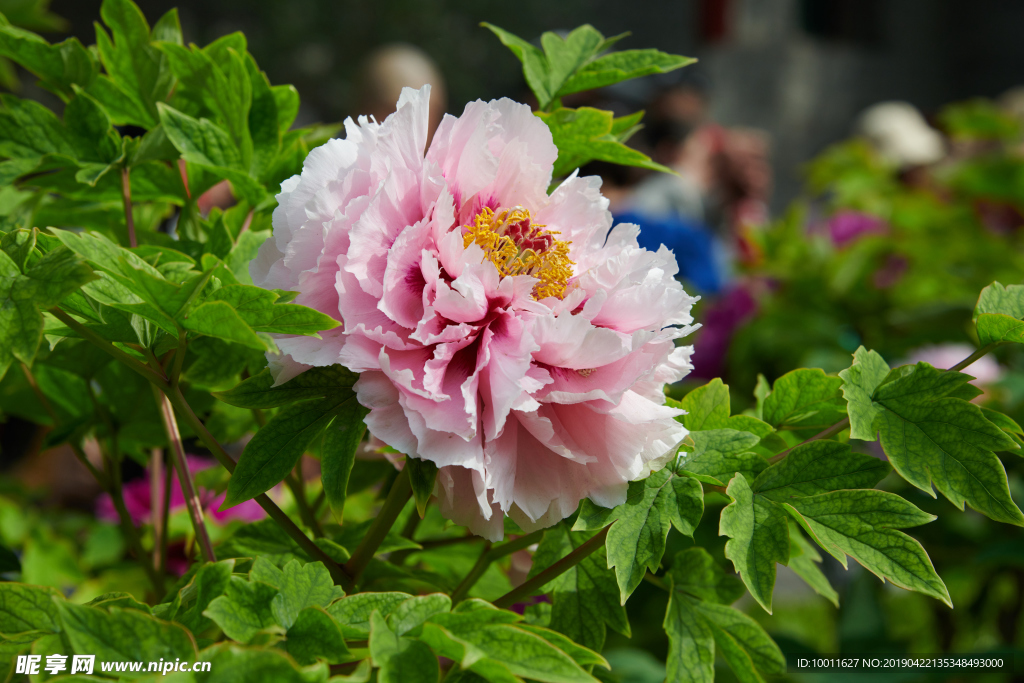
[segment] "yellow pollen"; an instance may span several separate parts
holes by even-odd
[[[494,264],[501,276],[528,275],[539,279],[532,293],[533,298],[539,300],[549,297],[564,298],[568,282],[572,276],[574,263],[569,257],[569,242],[555,239],[559,232],[543,230],[544,225],[531,223],[529,210],[518,207],[497,212],[485,206],[475,217],[472,225],[464,225],[464,247],[474,243],[484,250],[485,258]]]

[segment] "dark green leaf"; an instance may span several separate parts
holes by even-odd
[[[680,552],[676,555],[669,573],[675,589],[682,591],[696,598],[724,605],[732,604],[744,594],[745,590],[741,582],[735,575],[727,574],[702,547],[694,547]]]
[[[425,515],[426,508],[430,498],[433,494],[437,473],[437,467],[433,462],[419,458],[407,457],[404,465],[410,469],[410,480],[418,512],[421,518]]]
[[[242,643],[250,642],[258,633],[274,626],[276,622],[270,605],[278,593],[278,589],[268,584],[258,581],[247,581],[237,576],[231,576],[225,594],[213,600],[202,614],[217,624],[229,638]]]
[[[583,501],[574,529],[597,531],[614,522],[607,538],[608,567],[615,567],[622,605],[639,584],[647,570],[657,571],[665,551],[665,545],[670,526],[687,536],[691,536],[703,513],[703,493],[699,482],[689,477],[673,474],[670,468],[665,468],[638,482],[630,482],[625,503],[612,509],[600,508],[588,500]]]
[[[179,607],[175,614],[170,616],[194,633],[203,633],[210,625],[210,620],[202,614],[209,606],[212,601],[225,593],[235,565],[235,560],[224,560],[219,562],[203,564],[189,583],[181,590]]]
[[[358,375],[340,366],[312,368],[278,386],[274,386],[274,380],[269,370],[265,370],[240,384],[230,391],[215,393],[216,397],[225,402],[238,407],[250,409],[257,408],[264,409],[280,407],[299,401],[325,397],[340,392],[351,391],[353,386],[358,379]]]
[[[653,49],[643,49],[615,52],[591,61],[578,70],[562,85],[557,94],[560,97],[572,93],[600,88],[622,81],[653,74],[665,73],[694,63],[697,59],[664,53]]]
[[[891,469],[887,463],[871,456],[851,452],[849,445],[831,441],[819,440],[799,446],[791,451],[786,458],[760,473],[750,486],[754,492],[778,503],[795,496],[809,496],[840,489],[852,489],[871,488],[887,475]]]
[[[55,589],[0,581],[0,635],[7,637],[32,631],[42,631],[57,634],[61,629],[58,612],[54,598],[61,598],[61,592]]]
[[[397,606],[413,596],[406,593],[398,592],[364,592],[343,598],[328,606],[327,611],[339,622],[344,637],[350,639],[366,639],[370,632],[370,617],[372,613],[377,612],[386,618]]]
[[[819,545],[846,566],[846,555],[850,555],[871,572],[899,587],[933,596],[952,606],[946,588],[919,542],[896,529],[918,526],[936,519],[895,494],[873,490],[844,490],[803,498],[793,498],[784,504],[789,512],[812,536]]]
[[[819,553],[804,537],[798,528],[796,523],[791,520],[790,525],[790,558],[788,566],[798,575],[816,592],[830,601],[834,606],[839,607],[839,600],[838,595],[818,566],[822,559]]]
[[[320,607],[307,607],[300,611],[293,625],[288,629],[284,646],[300,665],[309,665],[321,659],[330,664],[340,663],[351,657],[336,621]]]
[[[732,429],[710,429],[705,431],[691,432],[690,436],[694,443],[692,452],[679,454],[677,469],[692,475],[699,480],[715,485],[724,486],[735,472],[741,472],[752,479],[767,467],[767,463],[763,457],[749,450],[759,442],[759,438],[753,434]]]
[[[137,610],[112,607],[109,611],[58,601],[57,606],[63,633],[75,652],[94,654],[101,661],[123,661],[146,662],[162,659],[196,661],[196,644],[191,634],[182,626],[163,621]]]
[[[342,521],[350,476],[355,460],[355,456],[366,430],[363,420],[368,411],[355,401],[350,401],[340,408],[335,419],[325,430],[321,452],[321,475],[323,487],[329,504],[338,522]]]
[[[371,614],[371,630],[369,640],[369,650],[375,665],[379,667],[378,680],[382,683],[436,683],[439,676],[438,660],[427,645],[420,641],[398,635],[388,627],[383,616],[378,611]]]
[[[0,55],[15,61],[34,74],[49,88],[65,97],[72,96],[72,85],[76,84],[87,88],[97,76],[98,64],[93,56],[80,42],[77,38],[70,38],[59,44],[50,45],[38,35],[14,26],[0,14]]]

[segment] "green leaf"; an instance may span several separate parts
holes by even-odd
[[[590,161],[596,160],[672,173],[672,170],[651,160],[648,156],[624,144],[613,134],[614,116],[612,112],[588,107],[581,107],[577,109],[559,108],[550,113],[542,112],[535,113],[548,125],[559,154],[553,172],[554,177],[563,177]]]
[[[431,617],[437,614],[449,613],[452,606],[451,599],[444,593],[434,593],[428,595],[411,597],[394,607],[387,616],[386,621],[389,628],[399,636],[418,633],[417,629]]]
[[[35,286],[22,275],[19,268],[6,253],[0,252],[0,378],[2,378],[12,363],[17,360],[28,365],[32,364],[42,337],[43,327],[43,319],[34,302]]]
[[[96,77],[99,66],[96,60],[77,38],[70,38],[60,43],[51,45],[37,34],[14,26],[5,18],[0,15],[0,55],[16,62],[40,78],[45,86],[66,98],[72,96],[72,85],[89,86]]]
[[[394,609],[412,596],[406,593],[398,592],[365,592],[342,598],[328,606],[327,610],[338,622],[345,638],[358,640],[367,638],[370,633],[370,618],[372,613],[377,612],[384,617],[390,614]]]
[[[948,397],[968,381],[968,376],[955,372],[944,372],[921,363],[904,369],[901,376],[880,386],[874,393],[873,402],[884,410],[878,419],[882,446],[892,465],[905,480],[933,496],[932,485],[962,511],[965,501],[973,508],[995,520],[1024,526],[1024,516],[1011,498],[1003,466],[993,450],[1015,450],[1019,447],[1008,435],[985,418],[979,407],[962,399]]]
[[[248,409],[265,409],[281,407],[299,401],[322,398],[337,393],[351,392],[353,387],[359,376],[340,366],[336,366],[311,368],[281,385],[275,386],[273,377],[269,370],[265,370],[243,382],[230,391],[214,393],[218,399],[235,406]]]
[[[845,417],[846,409],[839,390],[843,382],[840,378],[827,376],[822,370],[804,368],[789,372],[776,380],[771,391],[765,399],[763,406],[763,420],[776,428],[806,429],[804,428],[823,429]]]
[[[280,650],[265,648],[244,648],[231,643],[219,643],[204,650],[202,656],[203,660],[210,662],[209,674],[200,674],[194,679],[203,683],[231,683],[244,681],[250,683],[321,683],[327,680],[328,671],[325,665],[313,666],[303,669],[296,668],[294,660]],[[183,679],[190,682],[191,678]]]
[[[776,502],[782,502],[794,496],[810,496],[839,489],[857,489],[873,487],[892,470],[890,466],[879,458],[851,452],[849,445],[827,440],[819,440],[796,447],[782,460],[760,473],[750,486],[755,493]]]
[[[818,566],[822,559],[819,553],[804,537],[797,527],[796,523],[791,520],[790,525],[790,558],[788,566],[816,592],[830,601],[835,607],[839,608],[839,599],[838,595]]]
[[[552,603],[550,628],[569,637],[573,641],[598,652],[603,648],[606,637],[606,626],[630,638],[631,632],[625,609],[620,602],[618,586],[614,574],[608,567],[606,548],[601,548],[545,586]],[[569,554],[592,536],[592,532],[571,532],[565,523],[560,523],[547,530],[534,556],[530,576],[534,576]]]
[[[712,682],[714,678],[714,664],[716,651],[720,654],[741,681],[763,681],[761,674],[779,674],[785,671],[785,658],[779,648],[755,621],[741,612],[727,606],[699,600],[673,585],[663,625],[669,638],[669,651],[667,659],[667,681],[671,683],[680,682]]]
[[[749,432],[763,438],[774,431],[772,427],[760,419],[744,415],[730,416],[730,400],[729,387],[716,378],[707,384],[691,391],[679,402],[669,398],[666,405],[684,410],[688,414],[675,418],[692,432],[720,429],[728,429]]]
[[[271,609],[278,623],[286,629],[290,628],[298,617],[299,612],[308,607],[326,607],[336,599],[344,595],[342,590],[334,585],[329,572],[321,562],[313,562],[302,565],[298,560],[290,560],[280,571],[270,563],[258,558],[251,573],[251,580],[262,581],[279,589],[279,593],[272,600]]]
[[[300,665],[310,665],[321,659],[330,664],[337,664],[351,657],[336,621],[320,607],[306,607],[299,612],[294,623],[287,631],[284,647]]]
[[[418,514],[423,518],[430,498],[433,494],[437,473],[437,467],[433,462],[419,458],[407,457],[404,465],[410,469],[410,480]]]
[[[923,512],[911,503],[892,493],[872,490],[844,490],[803,498],[794,498],[784,504],[787,510],[811,535],[818,544],[846,566],[846,555],[850,555],[866,568],[883,580],[887,579],[897,586],[936,597],[952,607],[946,588],[919,542],[896,529],[916,526],[935,520],[934,516]]]
[[[719,566],[704,548],[694,547],[680,552],[676,555],[669,572],[674,588],[699,599],[725,605],[731,604],[740,598],[745,591],[741,581],[734,575],[728,574]]]
[[[247,347],[262,351],[268,349],[267,342],[256,334],[253,330],[230,304],[222,301],[207,301],[193,308],[181,322],[183,328],[192,332],[213,337],[240,344]]]
[[[4,108],[0,113],[0,155],[15,159],[37,159],[46,154],[59,155],[68,159],[76,159],[76,149],[69,133],[54,113],[44,106],[34,101],[20,99],[4,93],[0,98]]]
[[[247,444],[229,483],[224,507],[231,507],[263,493],[282,481],[294,467],[299,458],[347,404],[355,403],[355,393],[349,389],[332,394],[320,401],[302,403],[286,407],[273,416]]]
[[[680,533],[691,537],[703,513],[703,493],[699,482],[689,477],[676,475],[668,467],[639,482],[630,482],[625,503],[612,509],[600,508],[588,499],[584,501],[573,529],[597,531],[613,523],[606,540],[609,569],[614,566],[622,605],[639,584],[647,570],[657,571],[665,551],[665,545],[670,527],[675,527]]]
[[[62,594],[54,588],[36,586],[7,582],[0,582],[0,635],[9,638],[17,634],[33,631],[42,631],[57,634],[61,629],[55,598],[61,598]]]
[[[881,384],[891,370],[880,355],[861,346],[855,353],[853,366],[838,373],[844,383],[843,393],[848,405],[848,412],[851,424],[851,438],[874,442],[877,436],[875,421],[883,411],[872,400],[875,391]]]
[[[384,617],[375,611],[371,615],[371,630],[369,640],[369,650],[375,665],[379,667],[378,680],[382,683],[436,683],[439,677],[438,660],[425,643],[415,639],[399,636],[388,627]]]
[[[615,52],[596,59],[586,64],[575,72],[573,76],[566,81],[557,92],[558,97],[577,92],[605,87],[618,82],[648,75],[666,73],[698,61],[693,58],[667,54],[653,49],[641,49]]]
[[[770,614],[772,610],[772,596],[776,574],[776,563],[787,564],[789,557],[789,536],[785,514],[776,504],[761,496],[755,495],[743,474],[737,473],[729,483],[726,492],[734,501],[723,509],[720,520],[720,534],[731,537],[725,547],[725,556],[731,561],[755,600]]]
[[[163,621],[137,610],[112,607],[107,611],[98,608],[76,605],[58,599],[57,606],[63,633],[75,652],[94,654],[101,661],[126,661],[143,662],[180,659],[191,662],[196,660],[196,644],[191,634],[182,626]]]
[[[231,576],[225,594],[213,600],[202,614],[217,624],[230,639],[246,644],[264,630],[273,627],[276,623],[271,604],[279,592],[277,588],[260,581],[247,581],[237,576]]]
[[[317,332],[334,328],[340,325],[338,321],[316,310],[302,305],[287,303],[275,303],[280,296],[275,292],[254,286],[237,284],[220,287],[205,298],[204,302],[220,301],[229,304],[251,329],[260,332],[317,336]]]
[[[368,413],[367,409],[352,400],[338,410],[336,419],[325,428],[321,452],[321,476],[323,488],[332,511],[338,523],[342,522],[349,481],[356,454],[366,430],[366,426],[363,420]]]
[[[706,483],[722,486],[737,472],[741,472],[752,479],[767,467],[767,463],[762,456],[749,450],[759,442],[759,438],[754,434],[728,429],[710,429],[705,431],[691,432],[690,436],[694,443],[692,452],[679,454],[677,468],[681,472],[685,472]]]
[[[982,290],[974,312],[974,319],[978,332],[980,345],[985,345],[1003,341],[1020,343],[1024,341],[1024,285],[1011,285],[1005,288],[1000,282],[995,282]]]
[[[209,606],[212,601],[225,593],[236,562],[230,559],[202,565],[192,579],[180,592],[180,605],[175,614],[170,616],[194,633],[203,633],[210,625],[210,620],[202,614]]]

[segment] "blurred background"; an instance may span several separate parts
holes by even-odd
[[[700,294],[694,373],[670,393],[677,395],[721,375],[732,389],[734,414],[754,406],[754,388],[800,366],[840,371],[860,344],[879,351],[891,365],[922,360],[948,368],[974,350],[972,313],[979,291],[995,279],[1007,284],[1024,282],[1024,58],[1024,3],[1002,0],[967,3],[950,0],[520,0],[510,4],[470,0],[137,0],[150,21],[177,6],[186,39],[201,45],[232,31],[244,31],[251,51],[273,84],[294,83],[302,98],[298,126],[370,113],[382,119],[392,109],[401,85],[434,84],[433,115],[460,113],[465,101],[505,96],[530,101],[519,63],[479,22],[488,21],[534,42],[545,30],[561,31],[589,22],[607,36],[632,31],[620,46],[696,56],[699,64],[565,103],[610,109],[618,115],[646,109],[645,126],[629,143],[678,172],[678,177],[593,162],[582,172],[601,176],[617,220],[639,223],[645,246],[667,245],[675,251],[687,288]],[[827,556],[823,563],[843,608],[816,594],[780,566],[774,617],[748,606],[788,653],[981,652],[1024,647],[1024,539],[1018,530],[951,507],[892,477],[882,483],[940,519],[915,531],[949,587],[956,609],[882,584],[855,565],[848,572]],[[660,627],[665,602],[644,583],[629,604],[635,637],[609,640],[616,681],[661,681],[667,640]],[[976,399],[1024,422],[1024,356],[1015,348],[1006,348],[967,369],[984,393]],[[63,19],[41,27],[52,42],[71,34],[92,45],[101,0],[53,0],[51,10]],[[12,443],[13,430],[0,428],[6,465],[23,483],[60,488],[61,482],[10,457],[32,446]],[[39,563],[40,577],[65,571],[92,571],[80,549]],[[27,534],[16,507],[0,500],[0,538]],[[1003,455],[1015,500],[1024,502],[1024,470],[1020,457]],[[697,541],[720,556],[724,540],[711,525],[700,527]],[[726,501],[709,496],[706,516],[712,520]],[[33,96],[30,78],[6,83]],[[670,553],[691,543],[673,532]],[[871,443],[854,447],[884,457]],[[231,201],[211,195],[208,205]]]

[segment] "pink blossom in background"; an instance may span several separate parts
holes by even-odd
[[[502,538],[505,513],[529,530],[549,525],[573,513],[584,496],[605,507],[623,503],[628,481],[644,477],[670,457],[687,432],[674,418],[680,412],[664,406],[663,387],[688,373],[691,347],[677,347],[673,341],[692,332],[691,298],[677,281],[675,256],[665,248],[653,253],[637,246],[637,226],[620,224],[609,232],[612,221],[598,178],[570,176],[548,195],[556,152],[549,129],[528,107],[506,99],[468,104],[460,117],[446,116],[426,150],[429,88],[403,91],[396,112],[381,123],[365,118],[346,121],[346,139],[334,139],[309,153],[302,173],[283,182],[273,220],[274,232],[249,267],[255,284],[300,292],[295,302],[316,308],[344,324],[314,337],[279,336],[280,356],[267,356],[279,385],[311,366],[340,364],[362,375],[356,385],[359,401],[371,410],[365,421],[373,435],[397,450],[439,465],[437,492],[443,514],[493,540]]]
[[[905,257],[894,254],[889,254],[886,258],[882,266],[877,269],[872,275],[872,283],[876,289],[887,289],[898,283],[905,273],[909,266],[909,262]]]
[[[742,284],[733,288],[703,310],[703,324],[702,331],[695,344],[695,350],[693,355],[694,377],[708,380],[722,376],[729,347],[733,336],[740,327],[757,313],[758,303],[747,284]]]
[[[972,354],[976,349],[968,343],[946,343],[942,344],[922,346],[912,351],[904,362],[897,365],[925,362],[936,368],[945,370],[960,362]],[[980,387],[990,385],[1000,380],[1003,375],[1003,369],[992,356],[984,356],[960,371],[975,378],[970,383]]]
[[[829,235],[834,244],[841,247],[853,241],[866,234],[886,232],[886,223],[878,218],[869,214],[853,211],[844,210],[838,212],[829,219],[828,224]]]
[[[225,493],[219,494],[199,487],[200,502],[206,514],[215,520],[222,523],[234,519],[245,521],[258,521],[267,515],[254,499],[222,511],[219,509],[225,498]],[[148,469],[145,477],[125,483],[122,489],[125,505],[135,526],[151,523],[153,509]],[[119,519],[111,497],[105,493],[97,499],[96,510],[97,518],[116,523]],[[174,512],[186,508],[185,499],[176,472],[172,472],[170,504],[170,510]],[[216,465],[214,461],[187,455],[190,470],[194,473]]]

